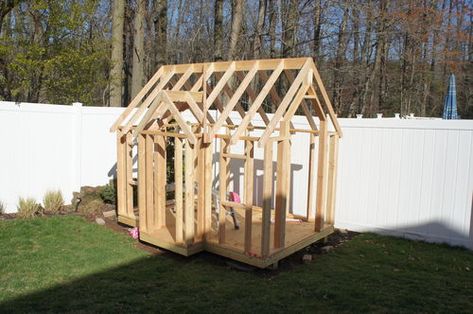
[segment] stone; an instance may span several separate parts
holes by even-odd
[[[97,200],[93,200],[84,204],[81,203],[78,208],[78,211],[84,214],[87,214],[100,213],[102,208],[104,204],[103,201],[96,199]]]
[[[339,229],[339,232],[342,234],[348,234],[348,230],[346,229]]]
[[[107,218],[114,217],[116,216],[116,212],[115,210],[111,210],[109,211],[105,211],[103,212],[103,216]]]
[[[313,257],[311,254],[304,254],[302,257],[302,261],[305,263],[310,263],[312,261]]]
[[[105,220],[99,217],[98,216],[95,220],[97,224],[101,225],[105,225]]]
[[[333,249],[333,246],[328,245],[321,248],[321,250],[322,252],[327,253]]]

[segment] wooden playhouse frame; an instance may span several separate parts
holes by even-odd
[[[337,148],[342,132],[321,79],[312,58],[218,62],[162,66],[133,100],[111,127],[111,131],[117,132],[117,177],[118,221],[127,225],[139,227],[141,240],[186,256],[205,250],[262,268],[276,263],[281,259],[332,233],[335,201]],[[291,136],[300,132],[309,134],[309,158],[306,214],[302,217],[289,213],[291,152]],[[229,163],[235,159],[243,163],[244,175],[241,203],[228,199]],[[263,149],[261,205],[257,206],[255,199],[255,149]],[[296,129],[290,121],[299,108],[307,119],[310,129]],[[231,210],[238,218],[242,226],[237,230],[226,215]],[[269,118],[264,109],[264,103],[277,104],[275,113]],[[134,152],[137,156],[137,180],[134,175]],[[242,154],[232,151],[237,145],[244,146]],[[218,176],[214,178],[212,170],[218,160]],[[265,125],[259,125],[254,119],[258,113]],[[312,111],[319,117],[319,128],[312,115]],[[315,165],[317,137],[318,143],[317,170]],[[238,113],[240,122],[236,124],[234,111]],[[329,132],[329,121],[333,130]]]

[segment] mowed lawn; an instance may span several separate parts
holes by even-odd
[[[473,253],[462,249],[367,234],[360,235],[328,253],[316,257],[311,264],[292,264],[277,271],[264,271],[242,272],[228,267],[224,259],[205,253],[187,259],[170,253],[154,255],[137,247],[131,238],[78,217],[65,216],[0,222],[0,312],[99,312],[184,312],[221,313],[250,312],[254,313],[279,312],[458,312],[473,312]]]

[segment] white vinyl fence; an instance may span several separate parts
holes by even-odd
[[[359,231],[373,231],[438,242],[446,242],[473,248],[473,120],[451,121],[383,118],[379,119],[339,119],[345,135],[339,144],[338,183],[335,221],[336,227]],[[78,191],[81,185],[104,185],[114,176],[116,159],[115,134],[109,133],[109,127],[124,108],[82,107],[79,103],[70,106],[0,102],[0,136],[2,147],[0,158],[0,201],[6,204],[8,212],[15,212],[19,196],[33,197],[40,201],[47,190],[60,188],[67,201],[71,199],[73,191]],[[306,190],[307,182],[308,150],[308,135],[300,134],[293,138],[291,210],[302,215],[305,211],[306,194],[297,192]],[[232,165],[234,190],[238,191],[242,175],[241,165]],[[259,154],[256,150],[256,188],[260,188]],[[307,127],[304,117],[294,117],[295,127]]]

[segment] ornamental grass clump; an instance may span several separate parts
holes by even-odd
[[[64,199],[62,194],[60,190],[56,190],[58,191],[48,191],[44,196],[43,201],[43,205],[45,210],[52,213],[56,213],[60,211],[63,208],[64,204]]]
[[[25,198],[19,197],[19,202],[17,206],[18,213],[18,217],[23,218],[30,218],[35,216],[41,209],[40,203],[39,205],[34,198]]]

